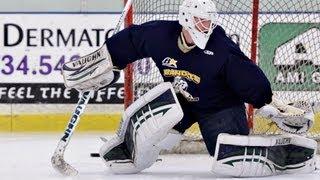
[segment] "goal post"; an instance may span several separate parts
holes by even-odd
[[[230,38],[239,45],[242,51],[255,62],[256,62],[266,75],[271,83],[274,94],[279,98],[286,102],[299,101],[306,101],[315,104],[315,123],[309,135],[314,138],[318,138],[320,134],[320,12],[320,0],[284,0],[280,1],[270,0],[215,0],[218,11],[218,23],[223,27]],[[137,61],[126,68],[125,83],[125,106],[127,106],[134,100],[163,80],[151,58],[148,58]],[[126,25],[135,24],[141,24],[148,21],[155,20],[177,20],[178,10],[180,4],[183,0],[135,0],[133,4],[131,13],[128,16]],[[271,121],[254,116],[254,111],[252,107],[248,107],[248,114],[249,124],[254,134],[268,134],[279,133],[279,131]],[[201,138],[199,130],[191,130],[188,133]]]
[[[125,93],[124,100],[124,107],[126,108],[132,103],[134,98],[133,93],[133,66],[134,65],[130,64],[124,69],[124,95]],[[133,11],[132,4],[125,18],[124,27],[127,27],[133,24]],[[128,0],[124,0],[124,5],[126,5],[127,1]]]

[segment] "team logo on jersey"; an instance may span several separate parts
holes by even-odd
[[[162,65],[168,67],[173,68],[177,68],[177,60],[174,59],[169,57],[167,57],[162,61]]]
[[[163,75],[166,77],[174,77],[179,76],[191,81],[197,84],[199,84],[201,80],[201,79],[198,75],[191,73],[188,71],[184,70],[168,69],[164,69],[163,71]]]
[[[203,52],[208,55],[209,55],[213,56],[214,54],[212,51],[208,50],[204,50]]]

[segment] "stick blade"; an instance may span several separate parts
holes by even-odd
[[[58,155],[56,154],[52,156],[51,161],[53,168],[60,173],[66,176],[74,176],[78,174],[78,171],[65,161],[62,155]]]

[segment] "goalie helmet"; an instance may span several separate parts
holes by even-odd
[[[217,12],[215,4],[212,0],[184,0],[179,9],[179,23],[188,31],[191,36],[191,37],[194,42],[199,48],[204,49],[211,35],[214,28],[216,27],[217,23]],[[202,28],[204,27],[202,23],[204,21],[208,21],[206,20],[211,20],[210,26],[204,29]],[[197,22],[195,18],[201,19]]]

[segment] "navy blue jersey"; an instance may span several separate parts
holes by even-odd
[[[188,85],[186,91],[196,98],[196,100],[188,103],[183,103],[183,105],[190,106],[192,109],[215,112],[226,108],[240,105],[246,102],[252,104],[255,108],[259,108],[266,104],[271,102],[272,93],[269,82],[260,68],[254,64],[226,34],[222,27],[217,26],[213,31],[205,49],[203,50],[197,47],[186,53],[183,52],[179,49],[177,41],[181,33],[182,27],[177,21],[153,21],[140,25],[133,25],[123,30],[107,40],[106,43],[114,64],[122,70],[128,64],[144,57],[150,57],[154,60],[162,75],[165,81],[173,82],[174,78],[178,76],[184,79]]]

